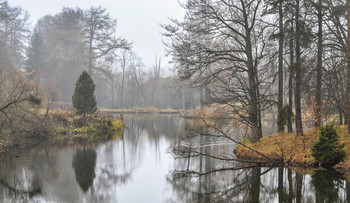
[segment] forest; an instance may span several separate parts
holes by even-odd
[[[220,0],[216,1],[198,0],[191,0],[180,2],[186,13],[183,20],[171,19],[169,24],[162,24],[165,38],[164,44],[172,63],[167,67],[161,67],[161,58],[156,56],[153,65],[147,67],[132,49],[133,43],[117,35],[117,21],[111,17],[107,9],[102,7],[94,7],[84,10],[77,8],[64,8],[59,13],[42,17],[32,27],[29,21],[30,14],[20,7],[13,7],[6,1],[2,0],[0,9],[0,58],[1,62],[0,77],[1,99],[0,106],[2,126],[25,117],[18,114],[31,116],[30,107],[39,106],[47,111],[51,108],[70,108],[75,81],[84,69],[92,76],[96,86],[96,99],[99,107],[115,109],[152,106],[157,108],[190,109],[214,103],[228,105],[237,119],[251,129],[251,140],[256,143],[262,136],[262,121],[267,114],[277,117],[278,131],[293,130],[294,121],[297,135],[303,135],[303,122],[312,122],[316,126],[332,122],[342,125],[350,122],[350,43],[348,31],[348,1],[308,0],[304,1],[278,0]],[[174,71],[170,74],[163,71],[170,67]]]
[[[303,124],[310,121],[316,126],[333,122],[340,125],[350,123],[350,36],[349,1],[307,0],[303,1],[297,0],[189,0],[181,4],[187,13],[182,21],[175,19],[170,23],[162,26],[168,39],[166,45],[168,53],[172,56],[179,78],[189,81],[203,88],[213,102],[229,105],[239,120],[251,128],[251,141],[256,143],[262,136],[262,122],[265,113],[276,114],[279,133],[285,129],[292,133],[294,120],[297,137],[303,135]]]
[[[63,7],[55,13],[51,13],[31,22],[30,13],[20,6],[12,6],[10,0],[0,0],[0,195],[0,201],[69,202],[289,202],[349,202],[350,192],[350,0],[179,0],[180,9],[184,11],[183,18],[171,18],[158,24],[166,56],[155,55],[153,64],[147,64],[136,52],[136,43],[119,33],[118,13],[111,13],[112,8],[105,5],[119,5],[114,1],[97,1],[102,6],[76,7]],[[125,9],[138,17],[148,8]],[[162,6],[157,7],[160,12],[167,10]],[[164,0],[151,0],[160,5]],[[156,187],[143,187],[151,183]],[[141,29],[137,34],[144,34]]]
[[[25,132],[32,134],[33,129],[29,130],[34,123],[44,123],[38,114],[33,112],[33,108],[39,110],[44,108],[46,117],[50,109],[63,109],[72,110],[72,98],[75,84],[80,74],[85,70],[91,75],[96,85],[95,93],[98,107],[108,109],[122,109],[152,107],[163,109],[176,109],[193,108],[199,104],[199,94],[197,88],[177,78],[172,71],[167,71],[165,67],[161,67],[162,57],[155,56],[153,65],[145,65],[140,57],[133,50],[133,43],[117,35],[117,20],[111,17],[107,9],[102,7],[92,7],[86,10],[64,7],[58,14],[42,16],[33,26],[30,22],[30,14],[22,7],[12,7],[10,3],[5,0],[1,0],[0,7],[0,108],[0,131],[9,128],[13,130],[21,129]]]

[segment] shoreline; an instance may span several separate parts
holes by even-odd
[[[43,136],[37,137],[33,136],[29,136],[23,139],[23,136],[22,139],[24,141],[16,141],[0,146],[0,159],[4,159],[14,157],[12,156],[17,156],[23,152],[37,148],[55,147],[62,148],[69,147],[77,145],[88,145],[90,146],[97,145],[104,142],[110,141],[117,138],[121,137],[124,131],[124,128],[116,131],[113,131],[101,133],[76,134],[65,135],[63,139],[60,135],[56,135],[44,137]],[[94,140],[89,139],[92,135],[96,139],[92,139]],[[105,134],[112,135],[106,137]]]
[[[262,163],[256,163],[260,166],[285,167],[295,167],[312,168],[314,169],[321,168],[314,158],[311,154],[311,147],[318,139],[319,129],[312,129],[305,132],[303,137],[296,137],[296,133],[284,133],[284,132],[273,134],[269,136],[261,138],[260,142],[254,143],[245,140],[242,142],[249,147],[258,151],[268,157],[269,159],[265,158],[261,155],[241,145],[237,146],[234,152],[237,157],[243,160],[247,160],[260,162]],[[336,126],[336,130],[339,136],[339,143],[345,143],[346,158],[335,166],[334,169],[344,172],[346,171],[350,171],[350,138],[347,134],[346,126]]]
[[[42,148],[55,146],[60,147],[67,147],[78,144],[81,145],[93,145],[117,138],[122,136],[125,128],[124,120],[116,118],[105,113],[98,113],[85,118],[78,116],[73,112],[60,110],[50,112],[48,120],[50,121],[50,132],[43,135],[27,133],[17,133],[2,134],[0,137],[0,159],[8,157],[11,154],[17,154],[23,151],[30,150],[38,147]]]

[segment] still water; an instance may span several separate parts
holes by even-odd
[[[78,146],[61,149],[54,148],[36,149],[27,152],[16,154],[6,159],[0,160],[0,202],[120,202],[124,203],[141,202],[346,202],[350,187],[343,174],[321,170],[315,171],[308,171],[301,169],[273,168],[248,168],[235,162],[221,161],[205,156],[198,156],[189,158],[175,159],[171,152],[171,146],[179,146],[185,143],[195,146],[201,153],[218,154],[225,156],[232,156],[233,144],[224,140],[210,139],[199,137],[186,136],[187,131],[185,127],[188,121],[176,116],[166,116],[148,117],[126,116],[125,121],[128,127],[120,138],[95,146]]]

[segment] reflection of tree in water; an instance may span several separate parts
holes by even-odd
[[[0,169],[0,194],[7,194],[3,196],[0,195],[0,202],[5,201],[5,202],[10,200],[14,202],[27,202],[31,200],[33,201],[37,198],[39,198],[42,193],[44,185],[44,180],[51,180],[55,178],[59,175],[57,171],[56,154],[46,149],[42,149],[38,150],[34,150],[23,152],[18,152],[15,159],[11,160],[12,158],[1,160]]]
[[[204,157],[201,161],[197,162],[193,160],[189,168],[186,160],[177,160],[177,166],[184,170],[174,170],[167,179],[173,190],[176,195],[172,197],[174,202],[267,202],[321,202],[347,202],[345,195],[350,194],[348,191],[348,185],[345,186],[345,181],[343,175],[334,172],[322,170],[316,171],[312,176],[294,172],[290,169],[282,168],[276,168],[272,169],[256,167],[245,169],[236,167],[239,166],[231,163],[232,169],[224,161],[221,165],[214,162],[214,167],[207,167],[206,164],[210,164]]]
[[[208,171],[197,176],[175,176],[179,174],[172,175],[167,178],[177,196],[174,197],[178,199],[171,201],[180,202],[259,202],[261,190],[261,179],[260,177],[269,172],[270,169],[263,170],[260,168],[234,169],[227,168],[227,170],[216,170]]]
[[[92,184],[95,177],[95,173],[96,159],[97,155],[95,150],[93,149],[87,149],[85,146],[84,149],[79,149],[81,148],[76,149],[76,152],[73,158],[73,161],[72,166],[73,166],[77,182],[83,191],[86,192]]]
[[[231,152],[234,146],[218,143],[217,138],[230,135],[232,139],[238,139],[234,137],[235,130],[229,129],[222,125],[215,123],[209,123],[208,127],[194,124],[188,125],[191,129],[181,136],[173,146],[172,153],[176,160],[174,169],[167,179],[175,194],[170,201],[181,202],[298,202],[344,202],[344,194],[350,194],[350,183],[345,187],[342,178],[333,174],[333,179],[327,179],[331,175],[326,171],[316,172],[312,177],[312,182],[310,182],[311,175],[294,172],[291,169],[281,168],[270,169],[257,167],[249,168],[245,168],[240,164],[235,161],[236,156],[224,153]]]
[[[315,189],[316,201],[317,203],[328,202],[326,203],[339,202],[344,202],[344,200],[340,199],[339,198],[339,189],[344,186],[343,182],[344,178],[343,175],[337,172],[328,170],[316,170],[314,174],[313,173],[311,182]]]
[[[260,186],[257,182],[260,182],[260,175],[264,174],[260,168],[253,168],[240,165],[232,161],[236,160],[232,152],[234,146],[232,142],[226,142],[231,139],[219,136],[215,127],[227,133],[233,133],[234,138],[239,133],[237,129],[235,131],[227,125],[230,121],[223,119],[205,122],[200,120],[190,120],[191,122],[186,122],[187,130],[183,131],[176,143],[174,143],[172,153],[176,159],[174,168],[176,169],[167,179],[176,193],[178,193],[176,201],[207,202],[236,201],[241,201],[242,196],[251,202],[259,200]]]

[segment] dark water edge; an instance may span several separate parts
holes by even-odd
[[[200,156],[189,159],[174,159],[170,152],[170,146],[181,144],[186,133],[185,127],[188,120],[183,119],[178,116],[124,116],[127,128],[122,137],[96,145],[76,145],[64,148],[50,147],[37,147],[5,159],[0,159],[0,202],[348,202],[348,196],[350,192],[350,184],[347,180],[348,175],[332,171],[295,168],[246,167],[234,162],[221,161],[204,156]],[[206,140],[199,137],[193,137],[186,142],[200,143],[200,150],[218,154],[230,154],[235,145],[221,140]]]

